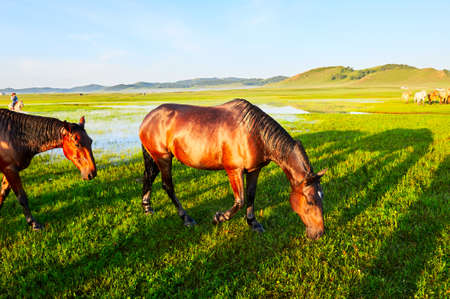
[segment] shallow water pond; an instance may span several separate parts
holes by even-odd
[[[93,148],[95,155],[109,154],[113,153],[122,155],[128,153],[133,153],[140,149],[140,141],[138,135],[138,130],[141,123],[146,114],[160,104],[127,105],[113,104],[110,103],[103,105],[96,103],[95,107],[100,108],[96,110],[88,109],[77,109],[70,111],[47,112],[35,113],[44,116],[52,117],[77,123],[81,116],[85,116],[86,122],[86,130],[93,140]],[[309,113],[309,112],[290,106],[277,106],[266,104],[262,104],[257,106],[270,115],[284,126],[291,129],[290,123],[302,121],[301,115]],[[49,154],[56,155],[63,155],[60,149],[49,151]]]

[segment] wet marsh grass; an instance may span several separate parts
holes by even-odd
[[[386,113],[419,113],[450,114],[450,105],[442,105],[435,103],[431,105],[417,105],[412,103],[412,98],[407,105],[401,99],[402,90],[398,88],[375,88],[354,88],[306,88],[302,89],[290,88],[260,88],[228,90],[186,91],[161,93],[155,92],[143,93],[115,94],[73,94],[30,94],[18,95],[25,102],[25,110],[31,112],[54,112],[76,110],[105,110],[101,106],[115,105],[113,106],[128,105],[145,106],[169,102],[192,103],[207,105],[219,104],[237,98],[244,98],[254,103],[261,103],[275,105],[291,105],[297,108],[312,112],[323,113],[330,113],[356,111]],[[10,101],[8,95],[0,96],[0,103],[4,103],[5,109]]]
[[[315,170],[330,168],[323,180],[326,234],[318,242],[306,239],[304,226],[298,216],[293,213],[288,202],[289,185],[280,168],[271,162],[261,173],[256,196],[256,215],[267,231],[259,235],[249,230],[242,210],[230,221],[218,226],[210,224],[215,211],[228,209],[232,204],[232,193],[225,173],[195,170],[174,162],[175,190],[186,209],[199,225],[186,229],[161,186],[160,176],[155,180],[152,199],[155,215],[144,216],[141,205],[143,162],[139,151],[103,153],[97,157],[98,177],[91,181],[83,182],[77,169],[67,160],[44,155],[35,157],[30,167],[22,172],[25,189],[29,195],[32,212],[46,228],[40,232],[33,232],[26,224],[20,206],[11,193],[0,212],[0,297],[46,297],[91,296],[114,297],[137,296],[160,297],[325,297],[448,297],[449,200],[450,162],[450,131],[447,115],[400,115],[383,114],[361,115],[335,114],[310,114],[300,116],[304,121],[285,125],[294,138],[302,140]]]

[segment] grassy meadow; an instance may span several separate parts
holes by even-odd
[[[129,114],[129,120],[139,123],[147,112],[144,107],[165,102],[216,104],[238,97],[262,104],[287,105],[312,112],[298,116],[294,121],[279,121],[295,139],[301,140],[315,170],[330,169],[323,178],[325,235],[317,241],[310,241],[305,234],[305,227],[288,202],[290,187],[282,170],[272,162],[260,174],[255,204],[257,218],[267,231],[262,234],[253,233],[246,223],[243,210],[228,222],[215,226],[211,223],[214,212],[227,210],[234,203],[226,172],[196,170],[174,162],[173,174],[176,192],[184,207],[199,225],[185,229],[169,198],[162,189],[160,176],[155,180],[152,197],[153,215],[145,216],[141,207],[143,163],[140,149],[103,151],[93,148],[99,174],[93,181],[82,181],[79,172],[71,162],[56,155],[40,154],[21,175],[33,214],[46,228],[36,233],[27,226],[20,206],[12,193],[6,200],[0,214],[0,298],[17,297],[61,297],[84,296],[107,297],[288,297],[311,298],[382,298],[391,297],[444,298],[450,295],[448,271],[449,259],[450,105],[419,105],[401,103],[399,88],[267,89],[135,94],[79,94],[20,95],[27,112],[60,117],[74,122],[86,113],[86,129],[90,134],[90,120],[104,114],[105,128],[119,116],[112,112]],[[1,96],[0,102],[5,108],[10,98]],[[130,105],[143,107],[131,112],[125,108]],[[372,112],[363,115],[347,112]]]

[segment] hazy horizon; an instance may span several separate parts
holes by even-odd
[[[318,67],[336,65],[348,66],[358,69],[391,63],[406,64],[420,68],[450,69],[450,57],[444,50],[450,48],[450,39],[443,38],[447,33],[446,18],[439,17],[442,12],[450,11],[450,1],[409,1],[362,3],[354,1],[310,3],[290,1],[230,1],[226,2],[178,1],[167,3],[147,3],[143,1],[106,1],[66,3],[54,1],[19,3],[9,2],[2,5],[8,17],[0,19],[0,25],[6,45],[0,51],[0,88],[56,87],[63,88],[93,84],[108,86],[141,82],[171,82],[188,79],[214,77],[267,78],[280,75],[291,76]]]

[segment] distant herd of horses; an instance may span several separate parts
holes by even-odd
[[[147,214],[152,214],[151,198],[152,186],[157,175],[161,172],[162,186],[175,206],[179,215],[186,226],[191,226],[196,223],[183,208],[175,193],[172,178],[172,157],[190,167],[208,170],[226,170],[234,196],[234,205],[225,212],[217,212],[211,221],[215,224],[230,220],[242,207],[246,206],[246,222],[254,231],[263,232],[263,227],[256,219],[254,204],[257,182],[261,169],[272,161],[279,165],[286,175],[291,187],[290,204],[294,212],[298,214],[306,227],[306,235],[312,239],[319,239],[325,232],[322,207],[323,195],[320,180],[327,170],[314,172],[301,142],[292,138],[275,120],[256,106],[243,99],[236,99],[221,105],[209,107],[175,104],[164,104],[149,112],[143,120],[138,133],[141,141],[144,161],[144,172],[142,202],[143,211]],[[3,174],[0,193],[0,209],[12,189],[22,208],[27,222],[35,231],[43,228],[32,215],[19,173],[30,165],[31,160],[37,154],[55,148],[62,148],[64,154],[79,170],[83,179],[90,180],[97,176],[97,170],[91,146],[92,140],[85,131],[85,120],[83,116],[78,123],[71,123],[54,118],[26,114],[0,108],[0,170]]]
[[[440,104],[448,104],[450,97],[450,88],[444,89],[446,88],[437,88],[429,92],[428,93],[425,89],[415,93],[413,99],[414,103],[420,104],[424,104],[428,101],[428,104],[439,101]],[[402,92],[401,99],[407,104],[412,96],[412,92],[407,88],[403,88],[407,90]]]

